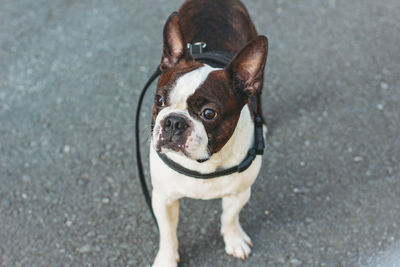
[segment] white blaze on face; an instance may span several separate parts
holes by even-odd
[[[219,70],[217,68],[213,68],[205,64],[204,66],[183,75],[182,77],[178,78],[173,89],[171,91],[169,95],[169,102],[172,107],[176,107],[182,109],[187,109],[187,100],[190,96],[194,94],[194,93],[206,79],[208,77],[209,73],[215,70]]]
[[[162,131],[162,125],[159,123],[171,113],[180,114],[186,118],[186,119],[191,121],[192,125],[191,129],[187,129],[190,133],[186,141],[184,149],[192,159],[204,159],[210,157],[209,152],[207,147],[208,143],[208,139],[206,131],[201,121],[190,116],[187,107],[187,100],[203,83],[211,72],[219,69],[213,68],[205,64],[204,66],[185,74],[176,80],[174,87],[170,91],[168,100],[169,106],[161,110],[156,119],[153,135],[153,144],[155,147],[160,140]]]

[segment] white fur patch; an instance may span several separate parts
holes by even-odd
[[[194,93],[206,79],[208,77],[209,73],[215,70],[218,70],[218,68],[213,68],[205,64],[204,66],[183,75],[182,77],[178,78],[173,89],[171,91],[169,95],[169,103],[171,104],[171,108],[175,106],[181,109],[186,109],[187,101],[188,97],[194,94]]]

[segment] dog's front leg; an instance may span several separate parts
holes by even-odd
[[[161,266],[166,267],[176,267],[179,260],[178,247],[178,242],[176,233],[179,216],[179,203],[178,199],[172,199],[168,197],[161,193],[157,192],[157,190],[153,190],[152,197],[152,204],[153,208],[158,224],[160,235],[159,250],[152,267],[157,267]]]
[[[249,246],[252,246],[252,242],[248,236],[244,231],[241,226],[239,222],[239,213],[242,208],[247,202],[250,196],[250,187],[244,191],[238,194],[228,196],[223,198],[222,201],[223,212],[221,218],[221,233],[223,236],[225,244],[225,252],[233,256],[244,259],[249,255],[251,250]]]

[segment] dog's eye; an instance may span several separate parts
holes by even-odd
[[[162,96],[160,95],[156,95],[154,101],[156,105],[160,107],[164,105],[164,100]]]
[[[204,109],[202,113],[202,115],[205,119],[210,120],[211,120],[216,117],[217,114],[215,110],[207,108],[208,109]]]

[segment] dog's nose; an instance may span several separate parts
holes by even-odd
[[[171,134],[176,135],[178,135],[182,133],[188,126],[185,119],[181,117],[173,115],[172,115],[165,118],[164,125],[164,131]]]

